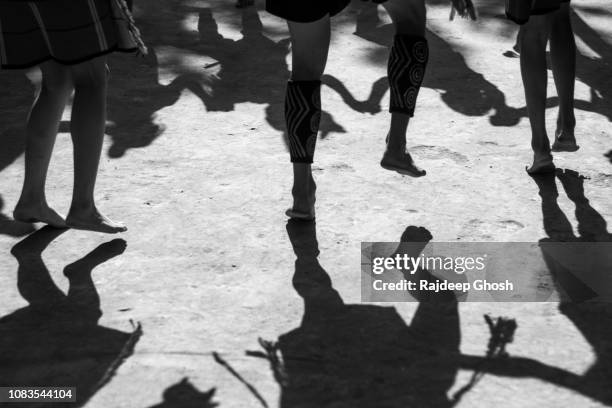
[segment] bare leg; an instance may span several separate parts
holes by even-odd
[[[555,135],[556,139],[553,145],[553,151],[578,151],[574,134],[575,123],[574,106],[574,91],[576,64],[576,47],[574,35],[572,29],[568,3],[562,3],[560,10],[554,13],[551,26],[550,43],[552,69],[559,100],[559,110]]]
[[[545,125],[545,117],[547,86],[546,46],[550,27],[549,15],[533,15],[525,25],[521,26],[520,40],[521,44],[520,56],[521,70],[528,112],[532,133],[531,145],[534,153],[533,165],[527,169],[528,173],[533,174],[554,171],[554,166]]]
[[[288,22],[292,45],[292,81],[320,81],[326,67],[330,41],[330,17],[326,16],[320,20],[310,23],[302,23]],[[294,182],[292,192],[294,200],[293,207],[287,211],[287,215],[292,218],[309,219],[314,218],[314,209],[316,186],[313,177],[310,163],[293,163]]]
[[[124,232],[127,228],[122,224],[113,222],[98,211],[94,202],[94,192],[104,134],[106,115],[106,103],[107,75],[105,58],[102,57],[71,67],[75,90],[75,94],[72,113],[71,131],[74,148],[74,184],[72,205],[66,220],[68,227],[108,233]]]
[[[415,165],[410,155],[406,150],[406,134],[411,115],[396,111],[391,112],[391,120],[389,132],[387,136],[387,146],[381,164],[384,168],[397,171],[401,173],[415,177],[425,176],[426,172]],[[417,37],[424,38],[426,25],[426,12],[425,5],[423,0],[389,0],[383,4],[394,24],[396,35]]]
[[[68,98],[72,90],[72,86],[69,68],[63,66],[54,62],[48,62],[41,65],[42,75],[42,85],[28,118],[27,129],[25,159],[25,175],[22,193],[14,212],[14,218],[19,221],[28,222],[42,222],[58,228],[65,228],[65,223],[62,217],[49,207],[46,200],[45,187],[48,169],[60,121]]]

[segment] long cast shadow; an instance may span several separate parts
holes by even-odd
[[[330,277],[317,260],[319,254],[315,224],[291,221],[286,226],[296,257],[293,285],[304,301],[304,316],[300,327],[280,336],[278,342],[262,342],[275,377],[282,390],[281,407],[294,407],[299,401],[304,407],[336,406],[359,407],[454,406],[477,382],[472,380],[451,398],[447,396],[458,368],[473,370],[476,378],[487,373],[505,377],[534,378],[565,388],[608,405],[612,405],[612,392],[609,387],[609,374],[612,370],[612,303],[601,294],[612,294],[612,281],[608,276],[612,266],[610,246],[587,246],[591,251],[584,252],[585,244],[612,242],[612,236],[607,230],[605,221],[584,196],[583,180],[576,172],[566,171],[558,175],[568,197],[575,203],[579,236],[574,235],[570,224],[556,202],[557,196],[554,176],[534,179],[540,188],[545,227],[548,237],[542,240],[543,256],[561,295],[560,309],[578,328],[595,351],[596,361],[585,373],[578,374],[528,358],[510,356],[492,358],[459,353],[459,330],[457,304],[454,294],[442,293],[438,296],[418,298],[420,305],[409,327],[393,308],[364,305],[347,305],[333,288]],[[424,242],[432,238],[426,230],[409,227],[402,237],[402,242]],[[420,250],[401,244],[396,252],[411,251],[408,256],[418,256]]]
[[[128,57],[121,55],[110,57],[111,69],[109,84],[108,107],[108,123],[105,132],[111,137],[112,143],[108,151],[109,158],[120,158],[130,149],[147,147],[165,132],[165,125],[156,123],[156,113],[166,107],[174,105],[179,99],[184,89],[198,93],[205,76],[194,73],[185,73],[178,75],[169,85],[162,85],[159,80],[159,67],[157,53],[154,47],[150,47],[148,56],[144,58]]]
[[[612,404],[612,391],[607,387],[612,370],[612,235],[607,230],[606,221],[591,205],[584,192],[584,177],[572,170],[557,171],[557,176],[567,196],[575,206],[575,216],[578,222],[576,236],[569,220],[557,203],[558,193],[554,175],[534,177],[539,188],[542,204],[544,227],[548,237],[540,241],[544,258],[562,296],[559,308],[561,312],[571,320],[591,346],[596,357],[595,363],[582,375],[581,382],[592,398],[607,404]]]
[[[572,24],[575,34],[592,50],[599,55],[600,58],[592,58],[587,56],[580,52],[577,53],[577,68],[576,77],[590,88],[591,101],[586,101],[576,100],[576,108],[583,110],[597,113],[607,117],[608,121],[612,121],[612,79],[610,73],[612,69],[612,45],[603,40],[600,34],[595,30],[578,14],[572,10],[571,14]]]
[[[455,381],[458,366],[446,356],[459,353],[460,333],[457,301],[453,293],[442,292],[421,301],[410,325],[406,323],[393,307],[352,304],[345,304],[339,293],[334,289],[329,275],[318,262],[319,251],[315,223],[288,221],[287,230],[296,258],[293,286],[304,301],[304,315],[300,327],[280,336],[277,343],[262,342],[276,379],[281,387],[280,407],[399,407],[413,406],[426,407],[449,407],[455,405],[446,394]],[[405,247],[399,246],[398,251],[406,250],[416,257],[432,237],[425,228],[408,227],[402,237],[402,241],[415,243]],[[417,278],[426,279],[432,278],[427,271],[420,271]]]
[[[18,290],[29,305],[0,319],[0,386],[39,386],[76,387],[76,406],[82,406],[111,380],[119,366],[130,356],[142,332],[139,324],[131,334],[101,326],[97,322],[101,318],[100,300],[91,276],[92,269],[125,251],[125,241],[117,239],[101,245],[81,259],[65,267],[64,274],[69,280],[68,294],[63,293],[53,281],[42,259],[42,253],[48,245],[65,231],[46,227],[32,234],[13,247],[12,253],[19,263],[18,273]],[[47,402],[30,406],[48,406]]]
[[[552,174],[532,177],[538,188],[542,203],[543,222],[547,237],[540,241],[544,259],[561,297],[559,309],[577,328],[591,347],[595,355],[595,362],[583,373],[579,374],[528,358],[512,357],[502,360],[489,361],[485,365],[474,356],[457,356],[460,366],[474,370],[479,364],[482,370],[496,375],[520,378],[535,378],[578,393],[612,407],[612,389],[608,386],[612,368],[612,279],[612,235],[608,232],[605,220],[591,205],[584,192],[584,178],[574,171],[566,170]],[[565,193],[574,204],[578,235],[574,233],[571,223],[558,204],[558,193],[556,178],[560,180]]]

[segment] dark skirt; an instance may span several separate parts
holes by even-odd
[[[2,68],[23,68],[37,65],[48,60],[54,60],[63,64],[76,64],[113,51],[136,51],[139,45],[130,28],[130,16],[126,14],[124,0],[88,0],[16,1],[0,0],[0,62]]]
[[[305,23],[312,22],[319,20],[327,15],[333,16],[341,12],[349,4],[351,0],[266,0],[266,10],[270,13],[289,21]]]
[[[535,0],[532,4],[531,15],[540,15],[545,14],[556,11],[560,8],[561,3],[569,3],[571,0]]]

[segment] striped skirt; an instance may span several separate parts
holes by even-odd
[[[63,64],[76,64],[113,51],[134,51],[144,48],[124,0],[44,0],[30,1],[0,0],[0,59],[1,67],[6,69],[31,67],[48,60],[54,60]]]

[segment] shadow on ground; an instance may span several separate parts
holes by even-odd
[[[90,274],[95,267],[125,251],[125,241],[118,239],[101,245],[81,259],[65,267],[64,272],[70,283],[68,293],[64,294],[53,281],[42,259],[42,253],[49,244],[65,231],[46,227],[32,234],[13,247],[12,252],[19,264],[17,275],[19,292],[29,305],[0,319],[0,386],[36,386],[77,387],[77,402],[73,406],[82,406],[113,378],[116,371],[131,354],[142,333],[139,324],[131,334],[100,326],[97,321],[101,318],[100,300]],[[48,406],[48,402],[28,406]]]
[[[282,392],[280,407],[371,407],[375,406],[394,407],[416,406],[429,407],[450,407],[455,403],[446,395],[454,382],[458,367],[447,355],[459,353],[460,335],[458,304],[453,292],[442,292],[422,298],[410,325],[405,322],[393,307],[352,304],[345,304],[338,292],[334,289],[329,275],[318,262],[319,253],[315,224],[310,222],[288,221],[287,231],[296,256],[293,286],[304,301],[304,316],[299,327],[279,337],[278,342],[260,341]],[[415,243],[405,247],[399,246],[398,251],[408,250],[410,256],[417,256],[432,237],[425,228],[408,227],[402,237],[402,241]],[[435,279],[427,271],[421,270],[414,279]]]
[[[584,178],[573,170],[563,170],[556,173],[532,177],[537,185],[542,202],[543,222],[547,237],[539,241],[542,254],[560,296],[559,311],[573,323],[590,345],[595,355],[595,362],[583,373],[579,374],[532,359],[517,357],[484,361],[480,357],[458,356],[458,364],[463,368],[472,369],[501,376],[538,379],[572,391],[612,407],[612,391],[609,386],[609,380],[612,369],[612,278],[609,273],[612,269],[612,235],[608,232],[605,220],[590,204],[584,193]],[[575,206],[575,215],[578,222],[576,236],[568,218],[561,209],[557,201],[559,194],[556,183],[556,177],[560,181],[566,194]]]
[[[612,121],[612,78],[610,74],[612,70],[612,45],[607,43],[596,30],[595,30],[577,13],[572,10],[572,23],[575,35],[587,45],[592,50],[599,55],[599,58],[592,58],[578,51],[577,58],[577,79],[587,85],[590,89],[591,97],[591,101],[576,101],[576,108],[583,110],[598,113],[606,117],[610,121]]]
[[[612,370],[612,252],[612,235],[607,230],[606,220],[591,206],[584,192],[584,177],[572,170],[559,171],[555,174],[534,177],[542,202],[543,221],[547,237],[540,241],[543,255],[547,265],[562,297],[559,307],[560,311],[571,320],[591,346],[596,356],[596,361],[583,375],[576,379],[575,387],[577,391],[608,405],[612,405],[612,390],[607,386]],[[576,236],[568,218],[561,209],[557,201],[559,194],[556,183],[557,178],[560,182],[564,191],[575,207],[575,216],[578,223]]]
[[[163,393],[163,402],[150,407],[151,408],[214,408],[219,406],[219,404],[213,401],[216,390],[214,388],[206,392],[200,392],[186,377],[179,382],[167,388]]]
[[[273,374],[281,389],[281,407],[364,407],[381,406],[398,408],[408,406],[453,407],[487,374],[505,377],[536,378],[612,406],[612,393],[608,385],[609,374],[612,370],[612,280],[608,274],[612,269],[612,238],[601,215],[591,207],[584,194],[583,178],[573,171],[566,170],[557,176],[570,200],[575,203],[579,236],[574,235],[571,225],[558,206],[554,174],[534,178],[540,190],[545,228],[549,236],[541,241],[542,254],[561,297],[560,311],[572,321],[592,347],[596,355],[596,362],[584,373],[578,374],[528,358],[510,356],[505,352],[497,355],[489,354],[495,341],[499,341],[492,326],[487,356],[473,356],[460,353],[460,330],[457,300],[453,292],[417,294],[419,305],[409,326],[394,308],[369,305],[347,305],[332,285],[331,278],[318,262],[319,251],[315,223],[291,221],[287,224],[287,230],[296,258],[293,286],[304,301],[304,316],[299,327],[282,335],[274,342],[259,340],[264,352],[246,352],[252,356],[265,358],[270,364]],[[432,237],[425,228],[407,227],[396,253],[417,257]],[[451,396],[448,395],[460,368],[474,371],[472,379]],[[406,279],[436,279],[425,269]]]

